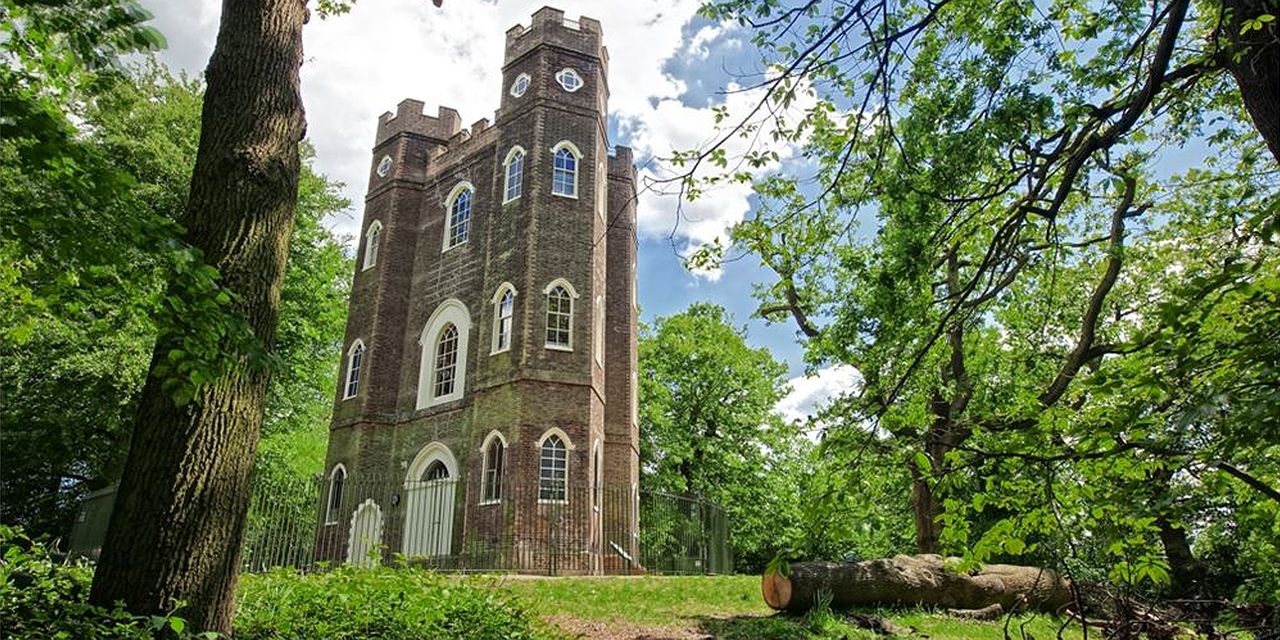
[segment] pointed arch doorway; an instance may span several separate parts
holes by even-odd
[[[453,523],[455,496],[458,485],[458,468],[456,459],[448,447],[439,442],[432,442],[421,449],[408,469],[405,481],[406,502],[404,536],[402,552],[407,556],[422,556],[433,557],[450,555],[452,551]]]

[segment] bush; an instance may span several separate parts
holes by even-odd
[[[43,541],[31,539],[20,530],[0,524],[0,615],[6,638],[13,640],[77,640],[84,639],[107,640],[149,640],[156,630],[168,628],[172,637],[188,638],[193,636],[185,628],[185,621],[177,617],[144,617],[131,615],[119,607],[109,609],[88,605],[87,600],[92,574],[88,565],[57,562]]]
[[[415,568],[371,569],[340,568],[327,573],[303,575],[291,570],[277,570],[266,574],[242,576],[238,592],[234,636],[236,640],[325,638],[331,640],[377,638],[381,640],[414,639],[529,639],[546,637],[530,614],[516,603],[472,579],[451,578]]]

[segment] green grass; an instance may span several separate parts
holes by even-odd
[[[799,617],[777,614],[763,604],[758,576],[674,577],[649,576],[601,578],[496,579],[501,588],[516,596],[531,612],[572,632],[593,636],[607,628],[610,637],[660,636],[685,637],[706,636],[743,640],[804,638],[817,639],[867,639],[881,637],[846,623],[840,612]],[[859,611],[883,616],[912,632],[904,637],[969,640],[1004,640],[1005,621],[983,622],[964,620],[920,610]],[[1018,616],[1009,621],[1010,638],[1046,638],[1055,638],[1061,621],[1047,616]],[[1065,631],[1063,638],[1081,638],[1078,626]]]

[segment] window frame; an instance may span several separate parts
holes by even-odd
[[[536,448],[538,463],[538,496],[537,503],[542,504],[569,504],[569,493],[568,489],[571,455],[575,448],[568,435],[558,428],[553,427],[544,432],[536,444]],[[564,453],[564,467],[561,482],[562,497],[558,498],[543,498],[543,461],[544,448],[553,437],[561,443]],[[555,482],[554,467],[551,467],[553,475],[550,481]]]
[[[565,91],[569,93],[574,93],[581,89],[585,86],[585,82],[580,73],[571,67],[565,67],[556,72],[554,77],[558,85]],[[572,88],[568,87],[564,80],[564,76],[572,76],[577,85]]]
[[[383,234],[383,224],[378,220],[374,220],[370,224],[365,233],[365,242],[362,271],[366,271],[376,266]]]
[[[490,356],[510,351],[514,342],[514,307],[517,295],[515,287],[510,282],[503,282],[497,289],[491,300],[493,307],[493,319],[491,331],[491,347]],[[500,342],[501,332],[501,324],[504,319],[510,320],[510,324],[507,328],[509,333],[506,346],[502,346]],[[502,304],[505,294],[509,294],[511,298],[511,304],[508,317],[503,316]]]
[[[552,350],[570,352],[574,351],[574,325],[576,309],[576,301],[580,296],[568,281],[562,278],[557,278],[548,284],[543,290],[544,300],[543,314],[544,326],[543,336],[544,348]],[[547,335],[550,329],[551,310],[549,308],[550,296],[557,287],[563,288],[568,295],[569,300],[568,323],[568,340],[566,344],[553,343],[547,340]]]
[[[506,455],[509,445],[499,430],[492,430],[485,438],[480,448],[481,460],[480,495],[478,506],[485,506],[501,504],[503,499],[503,493],[506,468]],[[491,449],[496,442],[501,450],[495,475],[496,497],[489,497],[489,475],[492,470],[490,456]]]
[[[503,195],[502,204],[507,204],[520,199],[523,193],[524,167],[527,154],[523,147],[515,145],[508,152],[502,163],[503,171]],[[515,184],[515,196],[511,195],[512,187],[512,179],[511,170],[518,160],[519,170],[518,180]]]
[[[446,322],[435,337],[431,384],[433,397],[445,397],[454,395],[457,387],[458,352],[461,340],[457,326],[451,322]],[[441,391],[441,386],[447,382],[441,377],[448,371],[448,391]],[[446,354],[445,349],[448,342],[451,342],[450,351]],[[449,357],[449,362],[445,363],[446,355]],[[451,331],[453,336],[448,336]]]
[[[579,199],[579,186],[583,154],[570,140],[562,140],[550,149],[552,157],[552,184],[551,195],[571,199]],[[556,186],[557,172],[566,171],[557,167],[555,162],[561,151],[567,151],[573,159],[574,164],[572,172],[572,193],[558,193]]]
[[[512,97],[519,98],[523,96],[531,86],[531,78],[529,74],[522,72],[515,77],[509,89],[509,93]],[[523,89],[517,90],[522,80],[524,81]]]
[[[346,374],[343,378],[343,393],[342,400],[348,400],[358,396],[361,373],[364,366],[364,354],[368,350],[362,339],[358,338],[349,345],[347,353]]]
[[[465,395],[471,326],[470,315],[464,303],[454,297],[439,304],[425,324],[418,340],[420,349],[419,377],[415,410],[420,410],[460,399]],[[457,357],[455,364],[454,387],[451,393],[444,395],[436,395],[434,387],[436,359],[436,352],[441,334],[449,324],[453,324],[458,332]]]
[[[337,463],[331,470],[329,476],[324,525],[329,526],[339,524],[342,508],[343,494],[348,476],[344,463]],[[341,480],[337,484],[337,505],[334,504],[334,497],[335,481],[341,472]]]
[[[464,180],[456,184],[451,190],[445,200],[444,213],[444,221],[442,237],[442,254],[460,246],[468,244],[472,222],[475,216],[476,190],[471,182]],[[467,217],[464,223],[465,227],[462,239],[455,243],[451,243],[455,226],[453,222],[453,210],[458,200],[465,193],[469,193],[467,207]]]

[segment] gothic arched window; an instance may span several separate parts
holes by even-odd
[[[416,408],[421,409],[461,398],[464,392],[470,328],[470,319],[466,306],[456,299],[449,299],[439,305],[429,318],[419,338],[421,349]]]
[[[500,433],[494,431],[487,438],[482,448],[481,504],[489,504],[501,502],[505,451],[505,443]]]
[[[552,194],[573,198],[577,198],[578,162],[582,154],[570,141],[562,141],[553,148],[553,175]]]
[[[454,393],[457,372],[459,337],[457,327],[451,323],[445,326],[436,343],[433,386],[434,384],[433,396],[438,397],[448,396]]]
[[[494,309],[494,320],[491,355],[510,350],[512,342],[514,306],[515,289],[508,283],[503,283],[498,289],[493,299]]]
[[[570,284],[562,278],[552,282],[545,291],[546,295],[546,337],[545,346],[551,349],[572,351],[573,301],[578,296]]]
[[[567,476],[568,446],[559,434],[549,434],[544,436],[539,446],[539,501],[567,502]]]
[[[340,463],[335,466],[331,472],[329,480],[329,492],[326,513],[325,524],[337,524],[340,513],[343,497],[344,488],[347,476],[345,467]]]
[[[447,223],[444,236],[444,251],[464,243],[468,240],[473,201],[474,189],[470,183],[464,182],[456,186],[446,201],[447,209]]]
[[[366,270],[371,268],[377,264],[379,250],[382,231],[382,224],[376,220],[370,224],[366,233],[365,248],[363,267]]]
[[[361,371],[365,350],[365,344],[360,340],[356,340],[350,348],[348,354],[347,373],[345,381],[343,399],[347,399],[355,397],[358,391]]]
[[[504,163],[505,170],[504,193],[504,203],[518,199],[522,193],[523,170],[525,153],[521,147],[517,146],[511,149]]]

